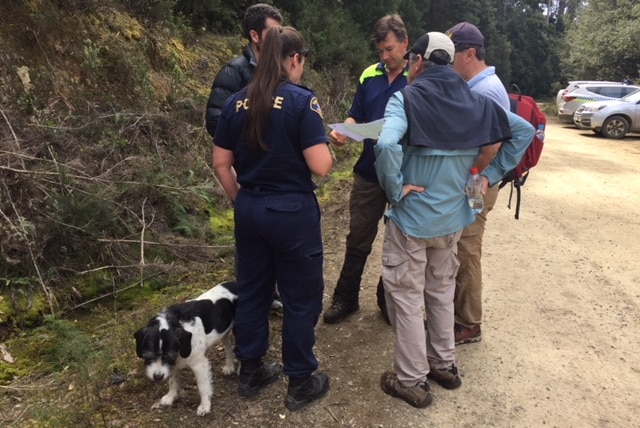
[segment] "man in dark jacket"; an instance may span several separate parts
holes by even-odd
[[[214,79],[205,114],[206,128],[211,137],[215,136],[217,124],[221,114],[223,104],[228,98],[248,85],[252,79],[259,59],[260,51],[267,28],[275,26],[281,26],[283,22],[282,16],[278,9],[268,4],[258,3],[247,8],[243,21],[243,34],[250,41],[244,49],[242,55],[235,58],[224,66],[218,73]],[[272,308],[276,309],[281,307],[278,294],[276,291]]]
[[[244,35],[249,41],[241,56],[237,57],[225,65],[219,72],[214,79],[206,110],[206,128],[210,135],[214,136],[218,120],[220,116],[222,106],[228,97],[245,87],[252,79],[258,61],[264,32],[270,27],[282,25],[283,19],[279,10],[268,4],[259,3],[249,7],[246,11],[243,22]]]

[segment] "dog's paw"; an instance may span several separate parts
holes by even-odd
[[[164,407],[171,406],[173,403],[175,398],[174,396],[170,394],[165,394],[161,399],[156,405],[157,405],[156,409],[158,407]]]
[[[154,409],[159,409],[161,406],[160,401],[156,402],[151,406],[151,409],[156,410]]]
[[[234,365],[232,364],[230,365],[225,365],[222,367],[222,371],[223,375],[228,376],[234,373],[235,371]]]
[[[198,406],[197,411],[197,415],[200,416],[204,416],[210,413],[211,404],[210,403],[206,404],[202,404],[202,403]]]

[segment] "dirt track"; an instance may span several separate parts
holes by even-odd
[[[463,374],[463,387],[451,392],[433,384],[434,405],[421,411],[383,394],[378,385],[380,374],[392,366],[392,334],[377,315],[373,285],[378,274],[380,239],[368,267],[364,307],[356,318],[338,327],[319,325],[318,342],[324,367],[333,376],[334,388],[322,406],[332,412],[334,419],[321,418],[322,408],[313,410],[315,423],[324,426],[534,427],[539,426],[576,427],[640,427],[637,405],[640,401],[640,360],[638,354],[640,310],[640,137],[633,136],[621,141],[609,140],[553,122],[548,125],[544,156],[524,189],[520,221],[513,218],[514,211],[507,209],[508,187],[502,190],[496,207],[489,217],[484,249],[484,341],[458,347],[458,362]],[[330,294],[340,267],[343,239],[337,243],[336,255],[327,248],[327,287]],[[327,236],[342,236],[328,229],[336,225],[327,218]],[[305,425],[304,417],[295,421]]]
[[[605,140],[567,126],[549,123],[544,156],[525,187],[520,221],[513,218],[513,210],[507,209],[508,187],[502,190],[496,207],[489,217],[484,249],[485,280],[483,342],[457,347],[463,386],[452,392],[433,384],[434,404],[418,411],[403,401],[385,395],[378,386],[381,373],[392,368],[393,332],[382,320],[375,305],[375,286],[380,270],[381,232],[366,269],[360,312],[340,325],[317,325],[317,352],[322,369],[331,376],[331,389],[326,398],[295,414],[284,409],[285,377],[265,389],[255,400],[242,400],[237,395],[237,376],[223,377],[221,373],[223,354],[221,346],[212,351],[215,390],[211,415],[201,418],[195,415],[198,397],[191,372],[184,371],[182,398],[170,409],[152,410],[150,406],[166,392],[166,385],[149,383],[138,370],[138,381],[103,390],[101,399],[107,416],[98,426],[119,427],[439,427],[602,427],[606,428],[639,427],[638,406],[640,402],[640,359],[638,355],[640,312],[640,137],[634,136],[621,141]],[[344,202],[327,208],[324,213],[326,306],[333,290],[342,261],[348,222],[347,189]],[[272,321],[272,345],[268,358],[280,359],[280,318],[274,314]],[[11,405],[9,420],[20,420],[23,409]],[[127,365],[141,369],[139,360],[132,353]]]

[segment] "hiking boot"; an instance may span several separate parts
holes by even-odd
[[[426,378],[430,379],[434,381],[444,388],[452,390],[457,388],[461,386],[461,380],[458,374],[457,368],[454,364],[448,368],[440,369],[431,369]]]
[[[239,379],[238,394],[244,398],[250,398],[258,394],[259,390],[277,380],[281,372],[281,366],[276,362],[255,364],[254,362],[241,362]]]
[[[459,324],[455,324],[454,328],[455,336],[455,345],[459,345],[478,342],[482,340],[481,328],[479,324],[471,328],[465,327]]]
[[[359,310],[359,297],[361,278],[366,262],[368,254],[352,249],[347,248],[343,265],[335,288],[332,297],[330,307],[324,312],[323,319],[326,324],[333,324],[341,322],[351,314]]]
[[[285,403],[286,408],[292,411],[297,411],[313,401],[323,397],[329,389],[329,378],[327,374],[323,373],[318,373],[305,378],[290,378]]]
[[[346,303],[340,300],[335,300],[328,309],[324,312],[323,317],[324,322],[328,324],[335,324],[340,322],[346,319],[350,315],[355,312],[359,310],[359,304],[351,305]]]
[[[401,384],[397,377],[396,373],[389,371],[382,373],[380,384],[383,392],[394,397],[401,398],[409,404],[417,408],[423,408],[429,406],[433,400],[430,390],[429,384],[425,381],[411,387],[406,387]]]

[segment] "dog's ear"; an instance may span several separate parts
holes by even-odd
[[[180,356],[183,358],[188,358],[191,353],[191,342],[192,334],[189,332],[181,328],[177,328],[176,333],[180,346]]]
[[[145,328],[141,328],[134,333],[134,337],[136,341],[136,353],[138,357],[143,358],[143,351],[142,346],[143,348],[143,342],[145,334]]]

